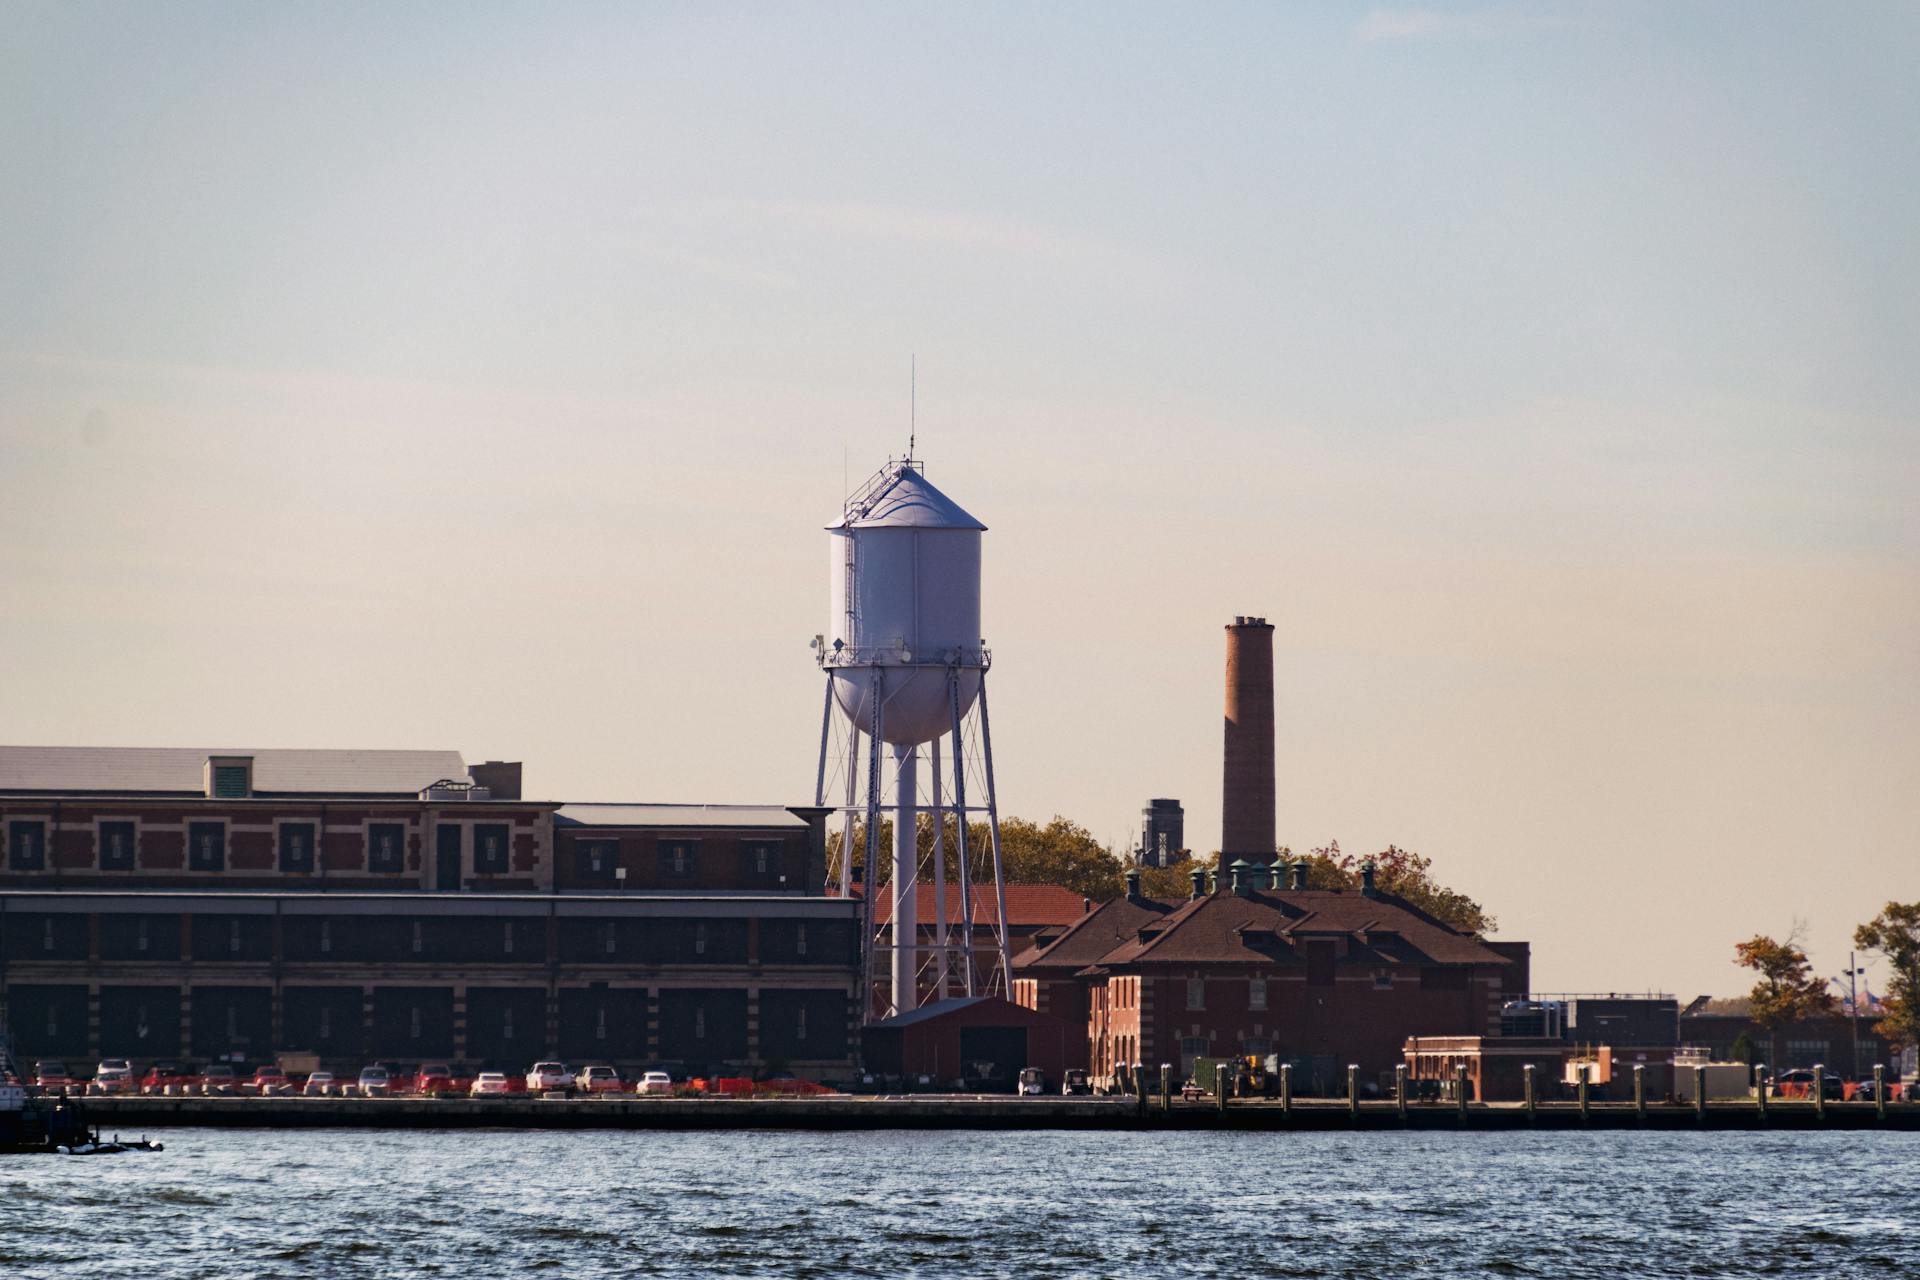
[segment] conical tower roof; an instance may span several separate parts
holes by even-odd
[[[875,486],[869,494],[856,496],[840,520],[827,528],[867,529],[889,527],[909,527],[984,530],[986,526],[939,490],[915,467],[901,464],[890,478]]]

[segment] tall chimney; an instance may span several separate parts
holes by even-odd
[[[1262,617],[1241,616],[1227,626],[1221,866],[1240,858],[1252,863],[1271,863],[1275,856],[1275,784],[1272,626]]]

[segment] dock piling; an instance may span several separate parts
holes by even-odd
[[[1523,1095],[1526,1114],[1531,1122],[1537,1115],[1537,1100],[1536,1067],[1533,1063],[1523,1064]]]
[[[1633,1070],[1634,1092],[1634,1099],[1636,1114],[1639,1119],[1644,1120],[1647,1112],[1647,1106],[1644,1064],[1635,1064]]]
[[[1817,1120],[1824,1121],[1826,1116],[1825,1077],[1825,1068],[1823,1064],[1816,1064],[1813,1069],[1813,1091],[1815,1116]]]
[[[1404,1063],[1395,1065],[1395,1096],[1397,1113],[1400,1120],[1405,1121],[1407,1117],[1407,1102],[1408,1080],[1406,1067]]]
[[[1886,1120],[1886,1099],[1885,1068],[1883,1064],[1876,1064],[1873,1068],[1872,1076],[1873,1080],[1876,1120],[1882,1122]]]

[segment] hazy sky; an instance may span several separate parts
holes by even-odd
[[[533,792],[573,799],[810,801],[821,686],[806,641],[825,626],[824,534],[844,487],[905,446],[912,352],[927,475],[988,524],[986,610],[1003,808],[1125,836],[1148,796],[1181,797],[1196,848],[1218,844],[1223,622],[1249,612],[1276,622],[1281,841],[1417,848],[1534,946],[1538,988],[1735,991],[1734,941],[1804,919],[1822,972],[1838,971],[1851,929],[1890,897],[1920,898],[1920,10],[1909,5],[1123,6],[5,4],[0,34],[0,742],[447,748],[526,761]]]

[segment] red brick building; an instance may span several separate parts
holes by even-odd
[[[845,1077],[858,1057],[857,905],[824,895],[824,811],[806,807],[564,804],[522,798],[518,763],[466,764],[457,752],[0,748],[0,1016],[22,1057],[265,1060],[284,1050],[316,1051],[330,1067],[433,1058],[518,1070],[541,1057],[728,1073],[775,1061],[813,1076]]]
[[[1264,867],[1235,867],[1225,887],[1184,900],[1145,899],[1136,892],[1098,907],[1057,936],[1023,953],[1015,962],[1017,1001],[1088,1029],[1086,1065],[1098,1080],[1109,1078],[1117,1062],[1171,1063],[1185,1077],[1197,1058],[1271,1054],[1293,1063],[1300,1087],[1331,1089],[1353,1063],[1369,1082],[1389,1077],[1410,1035],[1497,1035],[1502,1001],[1523,995],[1528,976],[1526,943],[1488,943],[1452,929],[1398,898],[1371,890],[1272,889]]]

